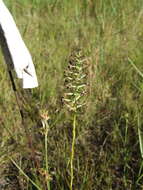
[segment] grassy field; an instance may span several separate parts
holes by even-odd
[[[0,153],[0,189],[5,190],[101,190],[130,190],[143,189],[143,136],[142,132],[143,118],[143,46],[143,4],[142,0],[122,0],[118,1],[110,0],[87,0],[83,1],[79,0],[14,0],[16,1],[4,0],[14,17],[24,39],[32,55],[39,81],[39,87],[31,91],[26,90],[22,90],[18,80],[15,78],[18,90],[19,103],[24,113],[24,118],[22,122],[14,93],[12,89],[2,55],[0,57]]]

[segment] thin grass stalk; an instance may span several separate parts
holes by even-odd
[[[127,186],[127,169],[128,167],[127,158],[128,160],[127,155],[127,150],[128,152],[127,148],[128,134],[128,115],[125,115],[126,119],[125,133],[124,142],[124,155],[125,153],[124,160],[124,170],[123,168],[124,172],[123,178],[124,180],[125,186]]]
[[[74,160],[75,146],[76,132],[76,113],[74,113],[73,120],[73,128],[72,135],[73,135],[72,139],[72,143],[71,156],[70,166],[71,168],[71,173],[70,171],[71,175],[70,188],[70,190],[74,189],[73,188],[73,184],[74,176],[74,163],[73,165]]]
[[[47,151],[48,147],[48,142],[47,144],[48,140],[48,132],[49,126],[47,122],[46,121],[46,125],[45,136],[45,157],[46,167],[46,171],[49,175],[49,171],[48,160],[48,149]],[[47,178],[46,182],[48,190],[52,189],[50,187],[50,183],[48,179]]]
[[[9,158],[11,161],[21,173],[23,176],[27,178],[27,180],[31,182],[38,190],[42,190],[29,176],[22,170],[20,166],[18,166],[18,164],[11,158]]]
[[[143,137],[142,139],[143,135],[142,137],[142,132],[140,128],[141,126],[139,113],[137,116],[138,130],[138,136],[140,149],[141,157],[142,158],[140,166],[139,171],[137,178],[136,185],[138,185],[140,181],[143,177],[142,171],[143,167]]]
[[[138,185],[140,180],[143,178],[142,170],[143,168],[143,161],[142,159],[141,164],[139,171],[138,178],[136,182],[136,185]]]
[[[140,122],[139,115],[138,118],[138,135],[140,148],[141,156],[143,160],[143,136],[142,132],[140,128],[141,127]]]
[[[45,178],[46,182],[47,189],[50,190],[51,190],[50,183],[50,179],[51,179],[49,174],[49,170],[48,157],[48,136],[49,126],[48,121],[50,117],[49,116],[48,111],[46,111],[44,110],[41,114],[43,128],[44,130],[45,140],[44,145],[45,143],[44,147],[45,145],[45,158],[46,172]]]
[[[130,63],[140,76],[143,77],[143,74],[133,62],[129,57],[128,59],[129,63]]]

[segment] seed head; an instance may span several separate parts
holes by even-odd
[[[80,109],[85,105],[85,98],[87,83],[87,76],[86,72],[87,62],[85,58],[82,54],[82,51],[80,50],[76,50],[70,55],[68,63],[68,66],[65,72],[65,90],[64,97],[63,99],[65,104],[69,111],[77,112]]]

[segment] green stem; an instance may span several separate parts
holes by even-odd
[[[28,179],[27,180],[31,182],[37,189],[38,190],[43,190],[30,178],[29,177],[17,164],[12,158],[9,158],[12,162],[19,170],[23,176],[26,176],[24,177]]]
[[[70,190],[74,189],[73,188],[73,184],[74,174],[73,169],[74,171],[73,164],[74,158],[75,146],[76,132],[76,113],[74,114],[73,123],[73,133],[72,131],[73,135],[72,142],[71,157],[70,168],[71,166],[71,177],[70,186]]]
[[[48,132],[49,126],[47,122],[47,120],[45,124],[46,129],[45,134],[45,157],[46,167],[46,171],[49,175],[49,171],[48,160],[48,152],[47,147],[48,149],[48,142],[47,144],[48,138],[47,139],[48,135]],[[50,190],[50,183],[48,179],[47,182],[46,180],[48,190]]]

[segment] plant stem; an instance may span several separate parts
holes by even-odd
[[[73,169],[74,171],[73,164],[74,159],[75,145],[76,131],[76,114],[75,112],[73,119],[73,132],[72,130],[73,135],[72,142],[71,157],[70,168],[71,166],[71,177],[70,186],[70,190],[74,189],[73,188],[73,182],[74,176]]]
[[[47,150],[48,146],[47,139],[49,126],[47,120],[45,123],[45,129],[46,127],[45,132],[45,155],[46,167],[46,171],[49,175],[48,159],[48,151]],[[48,190],[50,190],[50,183],[48,179],[47,182],[46,180]]]
[[[37,189],[38,190],[42,190],[29,176],[24,172],[12,158],[9,158],[12,162],[19,170],[22,174],[22,175],[26,177],[28,181],[30,181]]]

